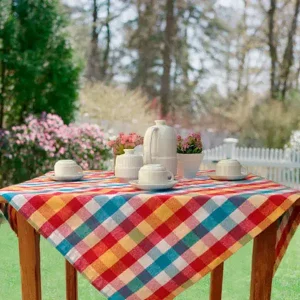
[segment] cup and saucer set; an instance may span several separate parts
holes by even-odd
[[[166,169],[163,165],[154,163],[150,164],[144,164],[143,157],[140,155],[135,153],[134,149],[125,149],[123,155],[118,155],[116,159],[115,172],[115,176],[120,179],[124,182],[127,182],[134,187],[143,190],[159,190],[170,189],[177,183],[172,172]]]
[[[232,159],[226,159],[219,161],[216,166],[216,170],[213,172],[207,174],[210,178],[214,180],[229,181],[243,180],[247,177],[248,173],[246,168],[241,165],[239,161]]]
[[[82,179],[84,175],[82,168],[73,160],[60,160],[55,163],[54,170],[54,174],[48,175],[47,175],[49,179],[56,181],[77,181]]]
[[[139,189],[146,190],[163,190],[172,188],[178,181],[174,180],[174,175],[164,167],[162,165],[158,164],[147,164],[149,165],[144,165],[139,171],[138,176],[138,180],[133,180],[128,182],[135,187]]]

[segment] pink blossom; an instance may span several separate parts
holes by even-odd
[[[183,140],[181,136],[177,136],[177,152],[180,153],[190,153],[188,154],[197,153],[201,153],[202,151],[202,146],[201,135],[198,133],[192,133],[184,139]]]
[[[47,153],[48,158],[40,164],[48,171],[49,163],[52,169],[55,160],[63,158],[72,158],[81,163],[84,168],[93,168],[95,169],[100,167],[103,159],[109,159],[109,150],[106,146],[107,141],[104,138],[104,133],[98,125],[92,124],[85,124],[77,125],[75,124],[65,125],[59,116],[51,114],[47,114],[40,119],[30,116],[25,120],[25,124],[18,126],[14,126],[10,132],[3,132],[9,141],[8,145],[12,147],[17,144],[20,149],[17,152],[6,148],[7,154],[14,153],[11,158],[12,160],[17,154],[19,159],[26,161],[28,157],[34,155],[33,149],[39,149]],[[115,141],[110,141],[113,147]],[[38,174],[42,172],[37,170]]]
[[[143,144],[143,137],[140,136],[135,133],[131,133],[127,135],[123,133],[120,133],[119,135],[114,142],[115,143],[108,142],[108,146],[112,148],[114,153],[116,155],[124,153],[124,149],[129,148],[127,149],[131,149],[139,145]]]

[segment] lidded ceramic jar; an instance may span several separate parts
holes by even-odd
[[[138,174],[140,169],[143,165],[143,158],[141,155],[135,154],[134,149],[124,149],[125,153],[116,157],[115,174],[116,177],[121,178],[125,180],[133,180],[138,179]]]

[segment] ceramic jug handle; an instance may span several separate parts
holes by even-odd
[[[146,160],[147,164],[151,164],[152,162],[152,152],[151,154],[152,143],[153,133],[159,129],[156,127],[152,127],[151,130],[150,136],[149,149],[148,153],[146,157]]]
[[[168,172],[171,176],[171,178],[167,180],[172,181],[174,180],[174,176],[172,172],[168,171]]]

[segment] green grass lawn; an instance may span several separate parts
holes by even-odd
[[[19,269],[18,260],[18,246],[16,237],[7,224],[2,224],[0,228],[0,300],[21,300]],[[275,276],[273,283],[273,287],[272,300],[300,300],[300,230],[298,230],[295,235],[285,256]],[[223,293],[223,299],[228,300],[247,300],[249,296],[249,290],[252,243],[249,243],[229,259],[225,264],[225,275]],[[44,300],[60,300],[65,298],[64,260],[61,254],[45,240],[41,240],[42,270],[42,287]],[[209,283],[209,276],[208,275],[196,284],[180,295],[175,299],[180,300],[200,300],[208,299]],[[83,278],[79,275],[79,299],[84,300],[100,300],[105,298],[97,291]]]

